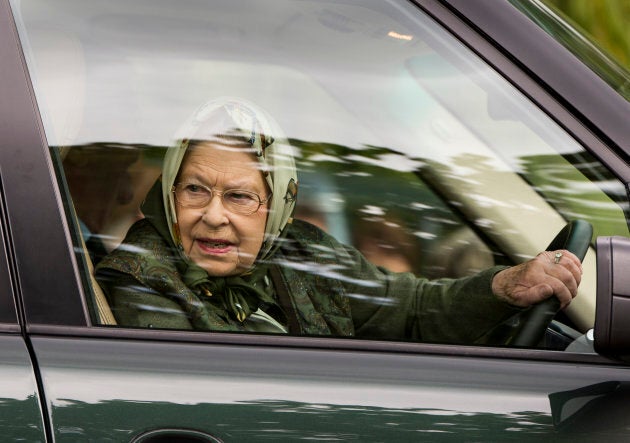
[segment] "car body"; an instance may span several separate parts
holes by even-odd
[[[159,158],[183,119],[205,100],[218,95],[238,95],[264,104],[281,124],[296,149],[300,174],[300,216],[319,223],[341,240],[361,248],[360,223],[375,223],[386,231],[369,235],[365,255],[373,244],[406,260],[404,269],[431,277],[464,276],[486,265],[516,263],[536,255],[571,218],[589,221],[600,240],[628,238],[630,131],[630,103],[619,93],[629,82],[625,72],[604,80],[542,28],[553,15],[536,1],[396,0],[384,1],[151,1],[117,2],[0,0],[0,148],[2,253],[0,267],[0,360],[3,439],[34,441],[291,441],[300,439],[378,441],[626,440],[628,436],[627,402],[630,367],[623,360],[624,344],[598,347],[606,356],[593,352],[591,339],[571,334],[609,326],[597,310],[615,295],[623,314],[623,294],[630,291],[622,273],[630,253],[622,239],[608,255],[597,256],[595,239],[585,259],[581,294],[560,319],[577,347],[555,348],[464,345],[402,341],[120,328],[101,307],[81,224],[97,211],[103,224],[98,231],[110,250],[120,244],[146,192],[159,175]],[[116,187],[131,183],[134,192],[122,199]],[[627,337],[621,316],[616,337]]]

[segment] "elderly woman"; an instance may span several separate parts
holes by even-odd
[[[123,326],[224,331],[241,331],[415,339],[444,342],[474,342],[482,339],[489,330],[524,308],[555,294],[565,307],[577,293],[582,267],[576,256],[566,251],[557,265],[549,252],[512,268],[496,267],[464,279],[431,281],[406,273],[392,273],[371,264],[358,251],[339,242],[311,224],[292,219],[297,193],[297,175],[291,149],[271,118],[255,105],[227,99],[206,104],[187,122],[177,145],[166,152],[161,179],[148,195],[143,207],[146,218],[132,225],[122,245],[97,266],[97,277],[108,297],[117,321]]]

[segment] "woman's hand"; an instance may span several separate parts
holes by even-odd
[[[566,250],[540,252],[534,259],[501,271],[494,276],[492,283],[492,290],[495,295],[513,305],[521,307],[526,307],[540,302],[554,295],[559,299],[562,308],[566,308],[577,294],[577,289],[581,280],[582,268],[580,260],[573,254]]]

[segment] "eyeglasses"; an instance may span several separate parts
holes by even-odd
[[[250,215],[256,212],[260,206],[268,202],[271,196],[265,199],[261,199],[259,195],[251,191],[236,189],[231,189],[223,191],[218,191],[200,184],[182,182],[173,186],[172,191],[174,193],[176,202],[182,207],[193,208],[201,208],[207,206],[215,195],[220,196],[223,204],[226,209],[231,212],[246,215]]]

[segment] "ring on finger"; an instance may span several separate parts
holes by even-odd
[[[563,253],[558,251],[554,255],[554,263],[557,264],[558,264],[563,256]]]

